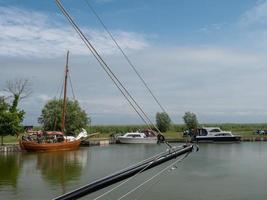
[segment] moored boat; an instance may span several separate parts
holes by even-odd
[[[64,96],[62,108],[61,123],[61,132],[57,131],[40,131],[28,133],[26,136],[22,136],[22,138],[19,142],[20,146],[22,150],[31,151],[52,151],[69,150],[73,150],[78,149],[79,146],[81,142],[81,138],[83,137],[87,137],[87,133],[85,129],[84,128],[77,137],[70,136],[66,136],[64,135],[65,127],[65,120],[67,104],[67,84],[69,69],[68,71],[68,66],[69,50],[67,53],[67,58],[65,70],[64,91]]]
[[[197,131],[195,138],[196,141],[199,142],[237,142],[241,140],[241,136],[235,135],[234,135],[229,131],[224,131],[222,130],[218,127],[204,127],[202,128],[198,128]]]
[[[74,150],[78,149],[81,142],[81,138],[87,136],[87,132],[83,128],[83,131],[75,138],[67,138],[70,136],[63,136],[63,132],[43,132],[45,133],[38,132],[37,134],[33,134],[30,136],[26,137],[22,137],[22,140],[19,141],[20,146],[22,150],[24,150],[34,152],[49,151],[70,150]]]
[[[154,131],[147,129],[146,130],[138,132],[130,132],[123,134],[125,135],[119,136],[117,138],[120,143],[133,144],[156,144],[158,141],[157,135]]]

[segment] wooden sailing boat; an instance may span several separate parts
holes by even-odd
[[[23,150],[36,152],[39,151],[50,151],[69,150],[73,150],[78,149],[81,142],[81,138],[87,136],[87,132],[83,128],[83,130],[76,138],[71,136],[70,137],[66,136],[64,136],[65,128],[65,120],[67,104],[67,88],[68,72],[68,68],[69,50],[67,53],[67,57],[65,70],[64,89],[64,93],[63,106],[62,113],[61,132],[55,131],[40,132],[36,132],[34,133],[35,137],[27,136],[29,137],[24,137],[19,141],[21,149]],[[50,138],[49,140],[42,141],[40,138],[44,137],[43,136]]]

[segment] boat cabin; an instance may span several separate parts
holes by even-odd
[[[197,131],[197,135],[200,136],[206,136],[210,134],[214,135],[218,135],[219,136],[221,134],[226,134],[225,132],[221,133],[223,131],[218,127],[212,127],[206,128],[202,127],[204,128],[198,128]],[[217,133],[219,134],[216,134]]]

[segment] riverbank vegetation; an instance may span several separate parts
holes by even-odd
[[[13,135],[18,135],[18,133],[22,132],[23,128],[22,123],[25,114],[24,110],[22,110],[18,109],[18,105],[21,100],[27,98],[32,92],[29,80],[27,79],[13,79],[15,80],[7,81],[6,86],[3,90],[4,91],[9,95],[4,96],[0,96],[0,129],[1,145],[5,144],[4,143],[4,137],[6,137],[10,135],[15,136]]]
[[[247,124],[227,123],[221,124],[217,123],[219,124],[200,124],[199,127],[220,127],[222,130],[231,131],[235,134],[241,135],[244,138],[248,138],[267,137],[267,135],[260,135],[256,134],[256,130],[267,130],[267,123],[255,123]],[[94,136],[94,137],[101,138],[108,138],[113,136],[116,134],[121,134],[132,131],[136,131],[141,130],[147,128],[145,125],[92,125],[94,126],[89,126],[85,129],[91,134],[92,133],[99,133]],[[164,134],[166,138],[181,139],[183,138],[183,131],[186,130],[186,125],[182,124],[172,124],[169,130],[166,132]],[[17,141],[17,137],[15,136],[5,136],[4,139],[4,143],[16,143]],[[33,129],[37,129],[42,127],[36,127]]]
[[[222,130],[231,131],[236,134],[249,135],[255,135],[255,131],[260,129],[261,130],[267,130],[267,123],[256,123],[246,124],[240,123],[242,124],[234,123],[218,123],[216,124],[199,124],[199,127],[220,127]],[[146,128],[146,126],[144,125],[93,125],[95,126],[87,127],[88,132],[92,133],[97,132],[98,132],[106,134],[119,133],[123,133],[131,131],[135,131]],[[170,133],[175,132],[173,133],[181,132],[181,133],[187,129],[185,124],[172,124],[170,128],[166,133]]]

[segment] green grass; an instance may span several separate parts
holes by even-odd
[[[231,131],[235,134],[240,135],[244,138],[256,138],[267,137],[267,135],[256,135],[255,132],[258,129],[267,130],[267,124],[263,123],[247,124],[223,123],[225,124],[203,124],[199,126],[201,127],[205,126],[210,127],[220,127],[222,130]],[[141,130],[147,127],[144,125],[94,125],[96,126],[91,126],[86,128],[89,134],[90,133],[100,133],[92,137],[93,140],[93,138],[97,139],[102,138],[108,138],[115,134],[121,133],[122,134],[127,132]],[[165,133],[162,134],[164,134],[166,138],[170,138],[181,139],[183,138],[183,131],[187,129],[186,128],[185,125],[181,124],[174,124],[170,129],[170,130]],[[5,136],[4,139],[4,143],[17,143],[17,137],[15,136]],[[42,127],[37,127],[40,128]]]
[[[258,129],[267,130],[267,124],[263,123],[247,124],[225,123],[221,124],[203,124],[198,127],[219,127],[223,130],[228,131],[232,131],[234,135],[235,134],[241,135],[241,136],[246,138],[259,137],[267,137],[267,135],[256,135],[255,132]],[[88,126],[87,131],[91,133],[97,132],[101,133],[97,137],[105,138],[108,137],[113,134],[120,133],[125,133],[131,131],[138,131],[136,130],[147,128],[143,125],[98,125],[96,126],[89,127]],[[182,124],[174,124],[170,129],[170,130],[165,133],[162,134],[164,134],[166,138],[175,138],[179,139],[183,138],[182,134],[185,129],[186,131],[186,126]]]
[[[12,136],[8,135],[9,136],[5,136],[3,139],[4,144],[13,143],[17,143],[18,141],[16,136]]]

